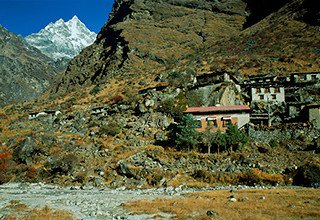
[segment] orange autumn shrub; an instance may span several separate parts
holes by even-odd
[[[0,148],[0,184],[2,184],[9,181],[11,178],[10,171],[13,167],[12,153],[8,151],[8,149],[4,146]]]

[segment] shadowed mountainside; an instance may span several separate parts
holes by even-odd
[[[57,69],[55,69],[53,61],[44,55],[37,49],[27,44],[24,39],[8,31],[4,28],[0,26],[0,71],[1,75],[0,82],[0,107],[14,101],[24,101],[36,97],[45,91],[53,80],[53,78],[57,73]]]

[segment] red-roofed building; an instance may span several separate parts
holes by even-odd
[[[209,126],[212,131],[226,131],[229,124],[234,124],[240,129],[250,122],[250,110],[249,106],[245,105],[238,105],[236,106],[220,106],[198,107],[192,107],[188,108],[185,112],[187,114],[192,114],[197,123],[198,121],[196,130],[202,132],[200,131],[205,131]]]

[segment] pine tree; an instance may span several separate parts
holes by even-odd
[[[197,147],[200,142],[200,137],[199,132],[195,131],[196,125],[197,122],[193,119],[193,116],[189,114],[185,114],[182,118],[180,123],[177,129],[176,138],[175,142],[178,148],[183,149],[188,149],[188,151]]]

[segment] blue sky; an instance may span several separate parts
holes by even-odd
[[[70,19],[75,15],[91,30],[98,33],[103,25],[108,19],[108,14],[110,13],[114,0],[0,0],[0,24],[6,28],[11,32],[25,36],[37,32],[43,28],[48,24],[61,18],[66,21]]]

